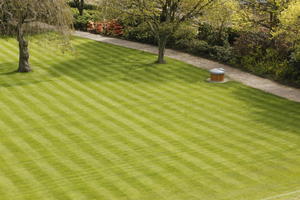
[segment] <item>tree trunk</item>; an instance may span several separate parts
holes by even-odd
[[[83,16],[84,6],[84,0],[74,0],[75,7],[76,7],[79,12],[79,15],[82,16]]]
[[[78,8],[79,14],[81,16],[83,16],[83,8],[81,6]]]
[[[160,64],[164,64],[166,63],[164,59],[165,54],[165,50],[167,42],[167,37],[162,37],[164,38],[159,38],[158,41],[158,46],[159,50],[157,63]]]
[[[222,41],[222,35],[224,27],[224,22],[223,20],[219,29],[218,35],[218,39],[217,43],[220,43],[218,42],[223,43],[219,41]],[[225,45],[223,44],[217,44],[220,45]]]
[[[23,30],[22,25],[19,25],[18,28],[18,34],[17,39],[19,43],[19,65],[18,72],[30,72],[31,70],[29,63],[29,58],[28,43],[25,39]]]
[[[81,16],[83,16],[84,6],[84,0],[81,0],[78,6],[79,14]]]

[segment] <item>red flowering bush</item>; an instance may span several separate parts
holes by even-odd
[[[123,34],[123,30],[124,30],[123,26],[120,25],[117,21],[113,20],[114,21],[102,22],[95,22],[89,21],[87,25],[87,30],[90,32],[106,35],[122,36]]]

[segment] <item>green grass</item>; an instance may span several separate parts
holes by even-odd
[[[155,55],[74,37],[73,44],[76,52],[61,54],[54,45],[31,44],[31,62],[35,72],[28,74],[12,73],[17,67],[17,45],[14,39],[0,41],[0,200],[7,200],[197,200],[258,200],[282,194],[300,190],[300,104],[289,101],[245,86],[239,83],[213,84],[207,83],[208,72],[178,61],[169,59],[166,65],[154,65]],[[290,196],[278,197],[278,199],[294,199],[298,194],[294,193]]]

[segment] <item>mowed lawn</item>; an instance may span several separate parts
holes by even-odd
[[[35,72],[28,74],[18,74],[13,72],[17,67],[18,53],[16,40],[0,40],[0,200],[226,200],[297,199],[300,195],[300,104],[289,101],[245,86],[236,82],[229,82],[225,84],[212,84],[205,81],[210,76],[208,72],[184,63],[170,59],[166,65],[154,65],[156,56],[151,54],[74,37],[72,52],[61,53],[55,44],[31,43],[31,63]]]

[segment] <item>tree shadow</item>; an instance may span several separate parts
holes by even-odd
[[[0,73],[0,76],[13,75],[19,72],[17,70],[13,70],[13,71],[2,73]]]
[[[9,63],[0,63],[0,76],[11,75],[15,74],[16,72],[17,74],[17,70],[16,69],[12,70],[12,68],[17,66],[15,62],[11,62]]]
[[[32,72],[30,73],[18,73],[16,69],[18,65],[18,62],[11,62],[7,63],[0,63],[0,88],[5,87],[5,88],[19,86],[23,86],[31,84],[35,84],[37,83],[49,81],[49,79],[52,77],[48,77],[40,76],[40,74]]]
[[[277,130],[293,132],[299,135],[300,108],[300,104],[236,83],[221,84],[221,85],[206,84],[205,81],[210,74],[206,71],[195,67],[188,64],[171,59],[167,59],[167,64],[160,65],[155,63],[156,55],[145,52],[93,41],[78,39],[85,42],[75,42],[74,47],[76,51],[73,56],[66,56],[66,59],[59,59],[61,62],[51,60],[51,62],[47,63],[47,67],[43,67],[43,73],[35,71],[33,73],[23,74],[16,73],[17,62],[4,63],[0,63],[0,87],[10,87],[27,85],[50,81],[54,79],[66,76],[82,83],[89,82],[95,82],[100,84],[103,82],[123,82],[131,84],[144,83],[158,84],[171,82],[194,84],[204,84],[208,87],[214,87],[223,88],[231,91],[232,98],[243,105],[249,111],[246,118],[252,124],[262,124]],[[45,51],[45,57],[55,58],[57,56],[64,56],[64,55],[52,53],[54,52]],[[39,62],[46,62],[40,58]]]
[[[67,55],[38,48],[43,48],[37,45],[33,47],[35,52],[40,52],[46,60],[42,59],[35,59],[33,72],[24,74],[16,73],[18,62],[0,63],[0,76],[4,77],[0,81],[0,87],[11,87],[32,84],[49,81],[55,78],[59,78],[65,76],[75,79],[81,82],[95,82],[118,81],[136,83],[145,83],[149,82],[156,83],[179,81],[187,82],[191,83],[202,82],[207,78],[208,74],[206,71],[172,59],[167,59],[167,64],[156,64],[156,55],[150,53],[99,42],[88,40],[78,44],[75,42],[74,46],[75,52],[73,55]],[[66,59],[51,60],[50,58],[62,57],[60,56],[66,56]],[[37,57],[41,54],[31,54],[31,58]],[[47,67],[41,63],[37,62],[46,62]],[[39,71],[43,71],[42,75]]]
[[[157,82],[180,81],[193,83],[203,81],[207,78],[208,74],[206,71],[192,66],[188,64],[167,58],[167,64],[156,64],[156,55],[149,53],[132,49],[131,49],[93,41],[75,46],[76,50],[76,56],[72,59],[65,62],[55,64],[48,69],[50,75],[55,77],[62,76],[68,76],[81,81],[96,81],[100,82],[109,81],[144,82]]]
[[[278,96],[256,89],[240,84],[239,83],[239,87],[232,91],[232,94],[236,100],[240,101],[241,104],[246,108],[248,112],[247,117],[251,123],[254,123],[258,125],[263,125],[277,131],[298,134],[300,137],[300,103],[294,102]]]

